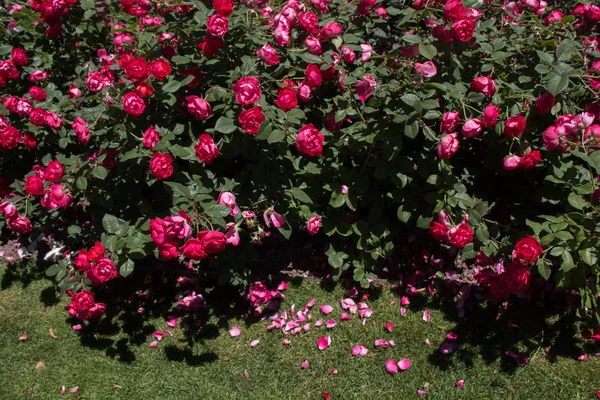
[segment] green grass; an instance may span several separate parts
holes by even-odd
[[[292,344],[284,347],[280,331],[266,332],[266,322],[247,323],[242,320],[209,318],[202,334],[188,339],[180,326],[174,329],[174,337],[166,335],[157,348],[149,347],[154,329],[166,327],[161,316],[139,318],[114,316],[111,323],[101,324],[97,336],[83,335],[72,330],[65,311],[66,297],[54,298],[52,283],[46,280],[34,280],[30,282],[11,281],[4,271],[0,296],[0,400],[75,398],[72,394],[58,395],[61,386],[79,386],[77,394],[87,399],[321,399],[321,392],[329,392],[331,399],[418,399],[416,391],[428,384],[427,399],[592,399],[600,388],[600,358],[591,355],[588,362],[575,361],[579,344],[572,325],[540,317],[539,310],[525,308],[507,311],[497,323],[495,310],[486,308],[474,311],[464,323],[455,319],[443,309],[421,304],[410,310],[405,319],[400,316],[398,305],[389,305],[398,296],[384,287],[369,304],[375,313],[364,327],[356,316],[351,321],[341,322],[332,330],[313,327],[309,333],[291,337]],[[340,312],[339,301],[345,291],[339,287],[325,289],[312,282],[294,282],[286,293],[285,307],[295,303],[298,309],[315,296],[318,304],[331,304],[335,309],[332,315],[337,319]],[[451,356],[442,356],[435,351],[450,330],[457,332],[463,341],[460,350]],[[393,376],[385,372],[384,365],[387,358],[400,359],[405,357],[412,359],[411,369]],[[527,352],[531,362],[523,370],[502,353],[509,347]],[[351,357],[351,348],[358,343],[366,344],[370,353],[364,358],[359,359]],[[324,351],[319,351],[316,346],[317,337],[326,333],[332,336],[332,345]],[[397,346],[384,350],[373,347],[376,338],[394,339]],[[231,338],[226,330],[235,323],[242,331],[241,337]],[[431,324],[422,321],[422,310],[426,307],[431,310]],[[384,332],[384,321],[395,323],[393,333]],[[252,339],[261,339],[256,349],[248,347]],[[454,388],[458,379],[466,380],[463,389]],[[26,342],[18,341],[24,331],[30,336]],[[305,359],[311,363],[304,371],[299,366]],[[61,339],[53,339],[48,332],[51,328]],[[339,375],[328,375],[330,369],[338,369]],[[432,347],[425,345],[426,338],[431,341]],[[545,333],[543,338],[539,333],[542,326]],[[40,361],[44,367],[35,369]],[[315,307],[314,316],[321,314]]]

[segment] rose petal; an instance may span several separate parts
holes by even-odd
[[[421,397],[424,397],[427,393],[426,391],[422,390],[418,389],[420,390],[417,390],[417,394]]]
[[[301,367],[301,369],[305,369],[309,367],[309,362],[308,360],[304,360],[306,361],[302,362]]]
[[[148,345],[151,347],[157,347],[159,343],[157,342],[159,341],[153,341]]]
[[[278,285],[277,290],[282,291],[287,289],[288,287],[288,286],[287,282],[283,281],[280,281],[282,282]]]
[[[75,324],[77,325],[73,325],[72,328],[75,331],[80,331],[82,329],[82,325],[80,324]]]
[[[385,367],[388,373],[393,374],[397,374],[398,372],[398,367],[396,363],[393,359],[388,359],[385,365]]]
[[[455,340],[459,337],[453,332],[451,332],[447,334],[446,339],[451,340]]]
[[[423,313],[423,320],[428,323],[430,323],[431,318],[430,317],[430,312],[429,310],[425,310]]]
[[[66,387],[63,385],[61,388],[59,393],[62,395],[64,395],[64,394],[66,391]]]
[[[315,325],[316,327],[320,327],[323,323],[323,320],[322,319],[318,319],[320,320],[316,321]]]
[[[168,326],[173,328],[177,326],[177,316],[176,316],[173,315],[168,317],[167,324]]]
[[[458,388],[462,388],[464,384],[464,380],[460,380],[456,382],[456,387]]]
[[[404,317],[406,316],[406,309],[405,307],[401,307],[400,312],[401,316]]]
[[[310,324],[306,324],[304,326],[303,324],[303,329],[306,333],[307,332],[310,330]]]
[[[315,305],[316,301],[316,298],[312,298],[307,304],[308,309],[309,308],[311,308]]]
[[[345,320],[349,320],[351,319],[351,315],[346,313],[341,313],[340,318],[340,320],[345,321]]]
[[[330,336],[324,337],[320,336],[317,343],[319,351],[320,350],[323,350],[327,348],[331,343],[331,339]]]
[[[360,344],[357,345],[352,348],[352,355],[356,357],[363,357],[368,353],[368,349],[364,346]]]
[[[19,338],[20,341],[26,341],[28,339],[28,335],[27,333],[23,333]]]
[[[409,358],[404,358],[398,362],[398,366],[400,369],[400,370],[404,371],[410,368],[411,364],[411,362]]]
[[[77,387],[73,387],[69,389],[69,392],[72,393],[76,393],[78,391],[78,387],[76,386]]]
[[[241,333],[239,328],[237,326],[233,326],[229,331],[229,333],[231,337],[235,337],[240,336]]]
[[[394,327],[393,323],[389,322],[385,322],[385,328],[388,332],[392,332],[392,331]]]
[[[402,306],[406,306],[410,304],[410,298],[407,296],[402,296],[401,300],[401,304]]]
[[[291,344],[291,341],[287,338],[286,338],[282,340],[282,344],[287,345]]]
[[[155,331],[153,334],[154,338],[160,341],[164,337],[164,333],[161,331]]]
[[[250,347],[253,348],[257,346],[260,342],[260,340],[256,339],[257,340],[253,340],[250,344]]]
[[[320,306],[320,310],[323,314],[327,315],[329,314],[333,311],[333,307],[328,305],[322,305]]]
[[[383,339],[377,339],[375,342],[375,346],[378,347],[388,348],[389,347],[389,343]]]
[[[330,370],[329,370],[328,374],[331,375],[336,375],[340,372],[336,369],[332,369]]]
[[[246,369],[244,372],[244,377],[245,379],[249,379],[249,375]]]
[[[581,361],[587,361],[588,359],[588,355],[585,353],[577,357],[578,360]]]
[[[336,326],[337,324],[337,322],[331,319],[329,319],[326,323],[326,328],[329,328],[330,329]]]

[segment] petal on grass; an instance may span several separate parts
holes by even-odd
[[[388,359],[385,365],[385,367],[388,373],[393,374],[397,374],[398,372],[398,367],[394,359]]]
[[[322,305],[320,306],[320,310],[323,314],[327,315],[329,314],[333,311],[333,307],[329,305]]]
[[[308,360],[304,360],[306,361],[302,362],[301,367],[301,369],[307,369],[309,366],[309,362]]]
[[[324,337],[320,336],[317,343],[319,351],[320,350],[323,350],[327,348],[331,343],[331,338],[330,336]]]
[[[411,364],[411,362],[409,358],[404,358],[398,362],[398,366],[400,370],[404,371],[410,368]]]
[[[229,333],[231,337],[235,337],[240,336],[241,333],[239,328],[237,326],[233,326],[229,331]]]
[[[423,390],[420,389],[418,390],[417,391],[418,396],[422,397],[426,396],[427,392]]]
[[[356,357],[363,357],[368,353],[368,349],[364,346],[360,344],[357,344],[352,350],[352,355]]]
[[[330,319],[326,321],[326,328],[328,328],[330,329],[336,326],[337,324],[338,323],[334,320]]]
[[[153,334],[154,338],[159,341],[164,337],[164,333],[161,331],[155,331]]]
[[[148,345],[151,347],[157,347],[159,343],[157,342],[159,341],[153,341]]]
[[[456,382],[456,387],[458,388],[462,388],[464,384],[464,380],[460,380]]]
[[[351,315],[347,313],[341,313],[340,318],[340,320],[345,321],[345,320],[349,320],[351,319]]]
[[[28,335],[27,333],[23,333],[19,338],[20,341],[24,341],[28,340]]]
[[[167,321],[167,325],[172,328],[176,327],[177,325],[177,316],[173,315],[172,315],[168,317]]]
[[[423,320],[428,323],[430,323],[431,318],[430,316],[430,312],[429,310],[425,310],[423,313]]]
[[[256,339],[257,340],[253,340],[250,344],[250,347],[253,348],[257,346],[260,342],[260,340]]]
[[[394,327],[393,323],[389,322],[385,322],[385,328],[388,332],[392,332],[392,331]]]

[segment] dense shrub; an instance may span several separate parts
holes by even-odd
[[[62,256],[48,271],[62,289],[77,292],[69,311],[84,318],[98,317],[103,309],[86,290],[132,272],[153,257],[164,261],[164,269],[179,264],[193,269],[216,270],[224,282],[244,283],[254,245],[301,230],[327,237],[326,253],[334,278],[346,272],[366,287],[376,263],[391,257],[400,238],[428,231],[443,251],[458,249],[458,260],[477,267],[474,281],[495,299],[526,293],[535,275],[577,292],[581,299],[581,316],[598,323],[598,174],[600,170],[600,58],[598,37],[599,6],[579,4],[571,9],[536,0],[514,2],[417,0],[413,3],[334,0],[251,2],[150,1],[32,0],[27,4],[8,4],[0,15],[4,45],[0,46],[0,85],[3,96],[0,138],[4,227],[31,241],[49,241]]]

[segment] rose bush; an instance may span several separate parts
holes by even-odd
[[[582,319],[599,326],[598,212],[600,160],[600,92],[599,7],[592,4],[563,5],[544,1],[437,1],[391,2],[331,0],[251,2],[152,1],[30,0],[28,4],[6,4],[1,15],[4,39],[0,49],[0,90],[3,104],[0,117],[0,193],[4,232],[35,244],[46,241],[63,253],[46,272],[74,297],[68,312],[80,318],[97,318],[106,307],[86,291],[128,274],[151,259],[162,260],[166,269],[178,264],[197,270],[216,270],[222,281],[243,284],[255,245],[302,230],[327,237],[326,254],[335,279],[345,272],[366,287],[376,264],[392,260],[399,242],[430,230],[429,252],[440,250],[477,268],[475,282],[493,300],[526,293],[533,279],[542,279],[579,294]],[[438,270],[456,266],[428,260]],[[254,301],[254,308],[269,301]]]

